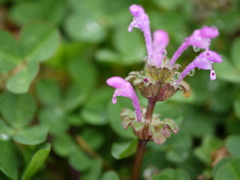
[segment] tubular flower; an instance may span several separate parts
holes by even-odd
[[[120,77],[112,77],[108,79],[107,80],[107,84],[110,86],[115,88],[114,95],[113,93],[112,103],[117,103],[117,101],[116,97],[119,96],[127,97],[131,99],[136,112],[137,121],[141,122],[142,120],[142,115],[139,101],[137,96],[132,86],[129,82],[124,79]]]
[[[145,39],[148,54],[148,58],[151,58],[152,56],[152,40],[150,28],[149,24],[149,20],[148,15],[147,15],[142,7],[138,5],[131,5],[129,9],[131,14],[134,16],[133,20],[130,24],[128,28],[128,31],[131,32],[133,28],[139,28],[143,32]]]
[[[178,82],[180,82],[189,72],[195,68],[203,69],[206,70],[210,70],[210,78],[211,80],[215,80],[216,79],[216,75],[214,70],[212,66],[214,62],[215,63],[220,63],[222,62],[222,58],[215,52],[210,50],[206,50],[203,52],[192,61],[184,70],[180,75]]]
[[[153,55],[151,64],[156,66],[159,67],[161,66],[162,62],[165,57],[165,53],[166,51],[165,49],[168,44],[169,40],[169,38],[167,32],[162,30],[158,30],[153,33]]]
[[[208,49],[211,43],[211,39],[214,38],[216,38],[219,34],[218,29],[214,27],[208,27],[206,26],[202,28],[194,31],[192,35],[186,38],[184,42],[182,44],[174,54],[172,58],[169,63],[171,65],[173,65],[180,56],[189,46],[193,46],[195,48]]]

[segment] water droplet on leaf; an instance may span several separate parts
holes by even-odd
[[[9,138],[9,136],[5,134],[1,133],[0,135],[0,139],[4,140],[8,140]]]

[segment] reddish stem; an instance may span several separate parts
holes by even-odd
[[[134,165],[133,170],[132,176],[132,180],[139,180],[139,178],[141,170],[143,159],[145,148],[148,141],[146,141],[138,140],[138,146],[137,151],[135,155]]]

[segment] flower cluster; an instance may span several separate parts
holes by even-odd
[[[116,103],[116,96],[122,96],[131,98],[135,110],[136,116],[128,110],[124,110],[122,114],[123,126],[125,128],[132,126],[135,133],[140,140],[153,140],[157,143],[160,144],[164,142],[166,138],[170,136],[169,130],[176,134],[179,131],[173,120],[168,119],[161,121],[160,120],[158,115],[153,115],[149,116],[149,112],[144,109],[141,109],[137,96],[130,82],[139,89],[141,95],[148,99],[149,103],[154,104],[158,101],[164,101],[174,95],[178,90],[182,91],[186,97],[190,95],[191,89],[189,85],[183,80],[190,72],[196,68],[206,70],[210,70],[210,80],[216,80],[216,74],[213,68],[213,64],[222,62],[221,56],[217,53],[209,49],[211,43],[211,39],[216,38],[219,34],[218,29],[214,27],[203,27],[194,31],[193,34],[186,38],[182,44],[173,55],[171,59],[167,58],[166,48],[169,42],[168,32],[161,30],[157,30],[151,35],[149,18],[142,7],[138,5],[132,5],[130,8],[130,12],[134,17],[128,28],[129,33],[135,28],[140,29],[144,34],[147,52],[147,57],[145,60],[145,66],[144,70],[131,72],[126,79],[119,77],[112,77],[107,80],[107,84],[115,88],[116,89],[113,96],[113,103]],[[178,72],[180,65],[175,63],[181,55],[189,46],[193,46],[194,49],[203,50],[182,72]]]

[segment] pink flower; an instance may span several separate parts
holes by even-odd
[[[142,114],[140,104],[137,96],[132,86],[129,82],[122,78],[115,76],[117,77],[112,77],[108,79],[107,80],[107,84],[110,86],[115,88],[114,95],[113,93],[112,103],[117,103],[117,99],[116,98],[117,96],[121,96],[130,98],[135,109],[136,115],[136,117],[137,121],[141,122],[142,120]]]
[[[128,28],[128,31],[131,32],[133,28],[139,28],[143,32],[145,39],[147,49],[148,57],[150,60],[152,56],[152,40],[150,28],[149,24],[149,20],[148,15],[147,15],[142,7],[138,5],[131,5],[129,9],[131,14],[134,16],[133,20],[130,24]]]
[[[189,72],[195,68],[203,69],[206,70],[210,70],[210,78],[211,80],[215,80],[216,79],[216,75],[214,70],[212,66],[214,62],[215,63],[221,63],[222,61],[222,57],[220,55],[213,51],[209,50],[205,50],[204,52],[200,53],[200,55],[195,58],[183,71],[180,75],[179,79],[176,81],[180,82]]]
[[[206,49],[204,50],[209,49],[209,48],[211,41],[212,38],[216,38],[219,34],[218,29],[214,27],[208,27],[206,26],[202,28],[194,31],[192,35],[185,39],[185,40],[182,44],[174,54],[172,58],[169,63],[171,65],[173,65],[183,52],[190,46],[192,46],[197,48]]]
[[[171,59],[168,63],[169,66],[173,66],[182,53],[190,46],[200,49],[204,49],[205,51],[201,53],[198,57],[183,70],[178,81],[179,82],[192,70],[196,67],[200,69],[206,69],[211,71],[210,76],[210,80],[215,80],[216,76],[215,72],[212,66],[214,62],[218,63],[222,62],[222,57],[215,52],[208,49],[211,43],[211,39],[216,38],[219,34],[218,28],[205,26],[200,29],[194,31],[191,36],[187,37],[181,45],[173,55]],[[164,53],[167,45],[168,45],[169,40],[167,32],[162,30],[158,30],[153,33],[153,40],[152,40],[150,28],[148,15],[147,15],[142,7],[138,5],[133,5],[129,7],[131,13],[134,17],[133,20],[129,26],[128,31],[132,31],[133,27],[141,29],[143,31],[145,38],[148,55],[148,59],[147,63],[150,65],[159,67],[163,66],[162,62],[165,57]]]
[[[156,66],[159,67],[160,67],[165,56],[164,55],[165,50],[167,45],[168,45],[169,40],[168,33],[165,31],[161,30],[158,30],[153,33],[153,55],[151,64]]]

